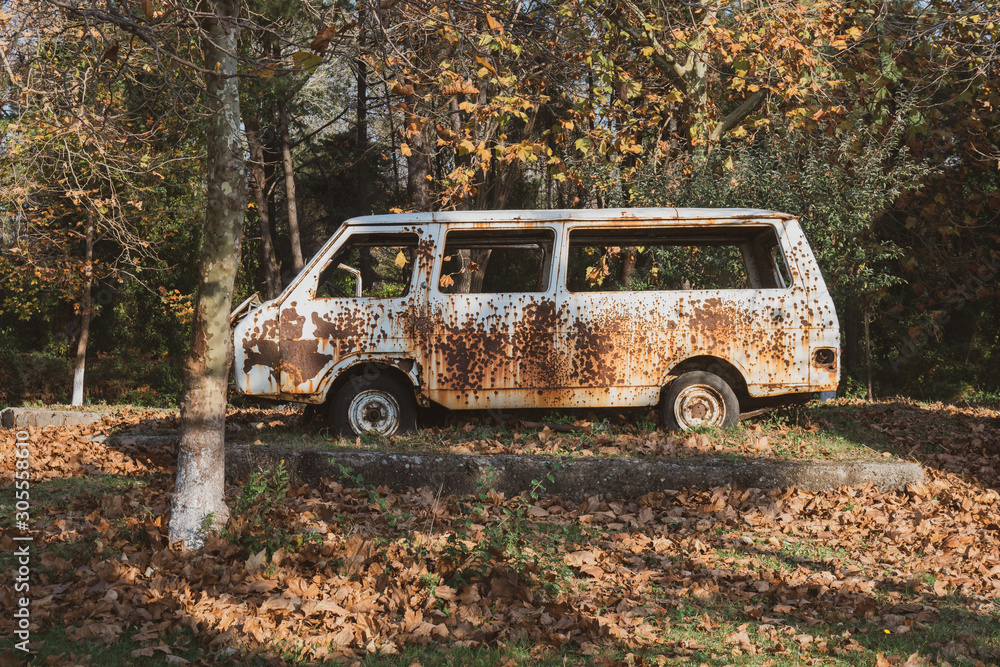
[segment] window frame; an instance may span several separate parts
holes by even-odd
[[[538,224],[519,226],[515,224],[492,223],[487,226],[463,224],[441,225],[438,247],[431,273],[431,287],[435,295],[443,297],[453,298],[477,296],[526,296],[554,295],[559,274],[555,272],[559,263],[561,230],[556,225]],[[510,233],[549,235],[549,240],[534,243],[513,239],[505,243],[474,242],[469,245],[461,245],[458,249],[475,248],[481,249],[494,248],[538,247],[543,251],[542,265],[545,281],[544,289],[529,291],[489,291],[462,293],[442,291],[440,283],[447,253],[449,238],[453,233],[470,234],[477,232],[492,235],[500,235]],[[551,244],[546,252],[545,242]]]
[[[422,236],[414,231],[390,231],[367,228],[356,228],[348,231],[328,256],[326,260],[318,263],[319,269],[309,278],[308,295],[311,300],[371,300],[382,301],[407,298],[413,293],[415,278],[417,273],[418,255],[417,250]],[[402,295],[392,296],[357,295],[341,296],[319,296],[320,280],[327,270],[344,250],[350,247],[355,237],[409,237],[407,243],[403,243],[398,246],[412,249],[409,258],[410,270],[409,277]],[[354,246],[357,248],[364,247],[398,247],[389,243],[374,243]],[[351,268],[360,270],[357,266]],[[412,237],[412,244],[408,241]]]
[[[613,294],[678,293],[732,291],[739,292],[767,291],[790,292],[795,288],[795,276],[784,245],[783,229],[764,221],[749,220],[741,224],[700,224],[696,221],[686,221],[661,225],[653,224],[647,227],[621,226],[606,224],[575,224],[565,226],[565,240],[559,275],[561,287],[568,294]],[[634,290],[630,289],[614,290],[601,289],[578,291],[570,289],[569,277],[571,249],[575,247],[595,247],[585,241],[574,243],[573,235],[580,232],[606,236],[605,247],[656,246],[694,246],[698,245],[697,234],[692,234],[692,240],[687,243],[655,243],[657,234],[663,237],[682,231],[704,231],[707,238],[718,235],[721,241],[727,240],[719,232],[728,229],[741,233],[729,243],[700,242],[705,245],[732,245],[743,257],[745,274],[751,285],[745,288],[723,288]],[[752,286],[753,281],[762,282],[757,274],[758,260],[753,258],[754,251],[753,246],[757,244],[761,235],[771,233],[778,259],[784,264],[784,273],[776,263],[770,267],[776,282],[785,283],[774,287]],[[637,237],[636,232],[646,234],[645,238]],[[750,231],[755,229],[759,230],[755,235]]]

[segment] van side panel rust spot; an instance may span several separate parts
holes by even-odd
[[[532,359],[535,363],[529,365],[521,364],[517,371],[516,386],[544,389],[561,386],[561,376],[563,372],[563,365],[556,351],[555,336],[558,326],[558,312],[555,304],[552,300],[547,299],[530,303],[523,309],[522,316],[515,324],[511,340],[512,357],[519,359]]]
[[[287,391],[286,387],[298,387],[310,379],[314,379],[334,360],[334,354],[320,352],[320,340],[282,340],[281,344],[283,387],[283,391]]]
[[[277,313],[276,309],[272,304],[259,307],[238,322],[235,332],[234,359],[234,377],[237,389],[242,393],[256,395],[274,396],[278,394],[280,356],[279,351]]]
[[[371,320],[357,309],[350,311],[346,310],[339,312],[333,312],[322,315],[314,310],[311,314],[311,319],[313,327],[313,335],[321,339],[336,339],[357,338],[365,335],[372,330]]]
[[[303,326],[305,322],[305,317],[301,315],[293,308],[286,308],[281,311],[281,317],[279,331],[281,339],[300,339],[302,336]]]
[[[277,341],[264,339],[248,339],[243,342],[244,358],[242,366],[244,373],[250,373],[253,366],[258,365],[267,368],[272,376],[277,379],[280,358]]]
[[[448,295],[437,294],[432,297],[433,316],[419,319],[416,326],[417,348],[428,350],[432,375],[429,381],[432,399],[435,392],[474,389],[485,392],[522,391],[553,386],[557,382],[561,363],[555,349],[556,309],[553,300],[542,295],[470,294]]]

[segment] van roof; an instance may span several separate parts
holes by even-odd
[[[473,222],[484,223],[489,222],[536,221],[540,222],[565,221],[644,221],[657,220],[678,221],[691,220],[718,221],[728,223],[766,218],[787,220],[796,217],[788,214],[761,209],[739,208],[619,208],[613,209],[504,210],[427,212],[364,216],[350,219],[347,223],[353,225],[384,225]]]

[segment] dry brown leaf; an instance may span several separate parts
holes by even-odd
[[[266,562],[266,556],[267,552],[266,548],[261,550],[256,554],[251,554],[245,562],[245,566],[248,573],[252,573],[262,568]]]

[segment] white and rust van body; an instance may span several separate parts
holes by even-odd
[[[310,403],[347,402],[349,430],[395,432],[400,424],[386,423],[364,429],[364,415],[381,420],[380,405],[353,403],[361,393],[374,400],[392,384],[395,403],[439,404],[452,409],[487,409],[664,406],[664,421],[674,427],[734,423],[740,411],[771,397],[835,390],[839,380],[839,326],[833,303],[799,223],[791,216],[760,209],[653,209],[461,212],[369,216],[346,221],[279,297],[257,306],[235,328],[235,382],[243,394]]]

